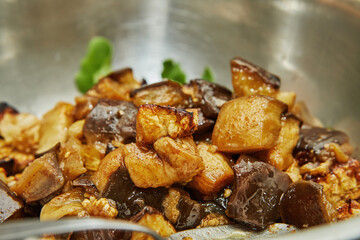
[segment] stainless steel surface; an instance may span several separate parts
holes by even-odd
[[[67,219],[63,220],[42,222],[34,220],[27,220],[17,221],[6,223],[0,225],[0,240],[17,240],[32,237],[42,236],[44,234],[60,234],[79,231],[90,230],[106,229],[115,230],[126,230],[145,233],[152,237],[156,240],[165,240],[151,229],[147,228],[131,222],[119,220],[103,219],[92,218],[82,219],[76,218],[74,219]]]
[[[360,37],[360,0],[229,0],[225,1],[211,0],[108,0],[104,1],[90,0],[58,1],[52,0],[1,0],[0,8],[0,101],[7,101],[21,110],[35,113],[40,116],[60,100],[73,101],[73,97],[78,95],[73,83],[73,77],[86,50],[86,46],[91,36],[100,35],[108,38],[115,44],[114,69],[131,66],[139,79],[143,77],[152,82],[160,80],[162,61],[169,57],[181,62],[190,79],[199,76],[204,66],[209,65],[214,71],[218,82],[230,87],[231,83],[229,67],[229,60],[235,56],[241,56],[281,76],[283,90],[296,90],[299,99],[305,100],[311,111],[328,126],[342,129],[349,133],[355,146],[360,146]],[[324,235],[332,231],[324,231]]]

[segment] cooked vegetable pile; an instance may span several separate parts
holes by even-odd
[[[0,104],[0,222],[21,218],[38,217],[42,221],[55,220],[70,216],[81,218],[96,217],[126,219],[149,227],[165,237],[182,230],[240,223],[253,229],[261,230],[274,223],[281,222],[303,228],[348,218],[360,214],[359,162],[351,157],[352,149],[347,135],[339,131],[322,127],[320,121],[310,115],[303,103],[295,101],[296,93],[280,91],[280,78],[241,58],[231,60],[231,69],[234,92],[210,81],[213,77],[209,69],[204,71],[207,80],[196,79],[184,84],[168,80],[152,84],[135,80],[132,70],[128,68],[111,73],[102,78],[82,96],[76,97],[75,104],[60,102],[40,119],[29,113],[20,113],[6,103]],[[121,232],[104,230],[69,233],[68,239],[147,239],[140,233],[125,234]]]

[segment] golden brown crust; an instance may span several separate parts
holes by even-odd
[[[188,136],[194,133],[197,128],[198,123],[198,119],[196,114],[184,110],[174,109],[176,108],[149,104],[140,106],[136,119],[136,140],[137,144],[143,146],[148,145],[154,143],[158,139],[162,137],[168,136],[172,138],[179,138],[183,137]]]
[[[217,146],[219,151],[232,153],[253,152],[270,149],[275,146],[281,129],[281,117],[283,112],[287,110],[287,105],[271,97],[257,95],[238,98],[230,101],[229,101],[223,105],[220,112],[213,131],[212,138],[213,144]]]
[[[223,154],[212,150],[211,148],[213,145],[206,143],[202,142],[197,145],[197,149],[204,162],[205,168],[202,172],[195,176],[188,186],[200,192],[202,195],[209,196],[213,195],[219,192],[222,188],[226,186],[232,182],[234,178],[234,174],[232,169],[230,160]]]

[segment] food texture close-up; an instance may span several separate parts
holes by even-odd
[[[312,0],[237,0],[225,1],[215,0],[87,1],[3,0],[0,6],[0,240],[23,239],[64,240],[149,240],[153,239],[184,240],[212,239],[360,239],[360,121],[360,1]]]

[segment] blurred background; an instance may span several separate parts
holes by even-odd
[[[88,42],[95,35],[107,37],[112,41],[114,48],[113,68],[132,67],[137,78],[144,78],[149,82],[161,81],[162,62],[169,57],[180,63],[190,79],[200,77],[204,66],[210,66],[215,74],[216,82],[231,87],[231,81],[229,61],[233,56],[239,56],[249,60],[280,76],[283,90],[294,90],[298,95],[298,99],[305,101],[313,114],[317,116],[324,122],[325,126],[338,127],[348,132],[356,145],[360,146],[360,41],[360,1],[356,0],[229,0],[225,1],[213,0],[108,0],[102,1],[90,0],[57,1],[53,0],[1,0],[0,8],[0,100],[8,102],[20,110],[35,113],[39,116],[47,111],[57,102],[62,100],[73,102],[73,97],[80,94],[74,84],[74,76],[78,70],[81,58],[85,55]]]

